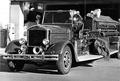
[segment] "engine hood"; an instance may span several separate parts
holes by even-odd
[[[52,25],[35,25],[33,26],[27,30],[50,30],[51,33],[66,33],[68,29],[66,28],[60,27],[62,26]]]

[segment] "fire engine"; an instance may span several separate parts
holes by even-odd
[[[120,57],[119,50],[119,31],[118,26],[119,28],[119,23],[108,16],[92,17],[86,17],[86,21],[85,19],[84,21],[79,12],[80,11],[71,10],[51,10],[47,11],[44,11],[44,13],[42,19],[42,23],[40,24],[33,25],[27,29],[27,33],[26,35],[27,39],[22,38],[18,40],[14,40],[10,42],[6,48],[5,53],[6,51],[6,55],[3,55],[3,58],[7,60],[7,63],[11,71],[21,71],[25,63],[28,63],[25,61],[30,61],[39,63],[40,62],[55,62],[57,67],[58,72],[62,74],[66,74],[70,71],[72,64],[83,61],[96,60],[100,58],[107,57],[108,57],[112,54],[117,53],[118,57]]]

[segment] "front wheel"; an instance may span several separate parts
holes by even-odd
[[[62,52],[63,53],[59,55],[59,60],[57,62],[58,72],[62,74],[66,74],[70,71],[72,63],[72,54],[69,46],[65,46]]]
[[[17,60],[7,60],[7,64],[10,70],[10,71],[14,72],[17,71],[21,71],[23,69],[25,62],[20,60],[21,61]]]

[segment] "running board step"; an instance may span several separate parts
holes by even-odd
[[[110,51],[110,55],[114,54],[119,52],[119,50],[112,50],[114,51]]]
[[[102,58],[104,57],[101,55],[85,55],[83,56],[79,56],[78,59],[79,62],[82,61],[95,60]]]

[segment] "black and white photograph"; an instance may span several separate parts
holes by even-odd
[[[120,0],[2,0],[0,3],[0,81],[120,81]]]

